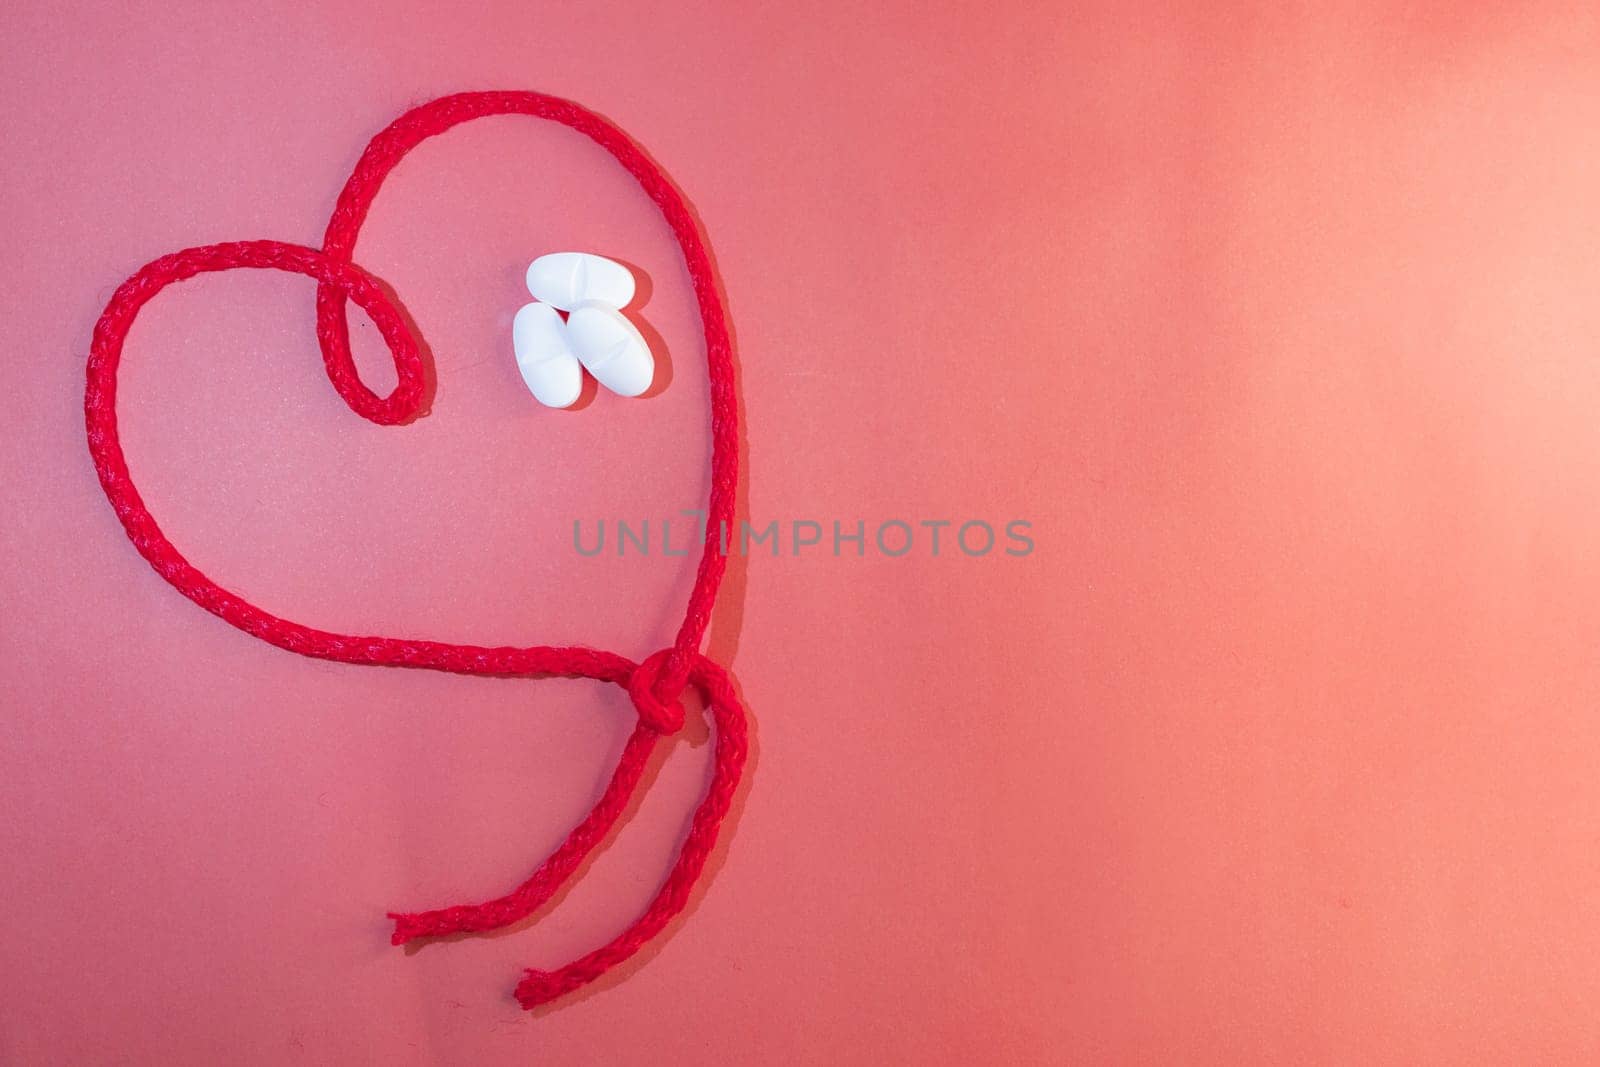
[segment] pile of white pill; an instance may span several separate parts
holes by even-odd
[[[547,407],[566,408],[576,401],[582,388],[582,369],[586,368],[600,384],[622,396],[636,397],[648,389],[654,376],[654,359],[640,331],[619,311],[635,297],[635,279],[625,265],[588,253],[564,252],[540,256],[527,268],[526,285],[536,301],[520,308],[513,321],[513,346],[520,373],[535,398]],[[565,322],[558,311],[568,312]]]

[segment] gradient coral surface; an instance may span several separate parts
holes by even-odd
[[[1343,4],[1338,15],[1271,5],[856,4],[22,3],[0,10],[1,350],[0,505],[0,1060],[7,1063],[1586,1064],[1600,1058],[1600,783],[1600,309],[1600,21],[1590,4]],[[754,721],[754,764],[706,883],[662,941],[576,999],[527,1015],[509,997],[521,967],[558,965],[612,937],[655,892],[705,778],[705,728],[672,746],[616,840],[534,925],[409,951],[389,947],[384,912],[478,899],[509,889],[591,803],[633,720],[621,691],[589,682],[470,679],[306,661],[233,631],[173,592],[136,556],[99,491],[81,434],[82,371],[93,322],[114,286],[149,258],[188,245],[259,236],[313,243],[365,140],[415,102],[475,88],[530,88],[578,99],[629,130],[685,190],[706,226],[738,335],[750,517],[757,523],[954,520],[1031,521],[1030,556],[817,551],[735,561],[708,647],[735,674]],[[688,275],[655,210],[601,150],[557,126],[510,118],[473,123],[417,150],[384,188],[355,257],[398,291],[429,345],[439,381],[430,416],[402,429],[370,426],[345,409],[321,374],[309,281],[254,273],[202,278],[160,296],[130,334],[120,401],[130,465],[162,526],[204,571],[267,609],[328,629],[488,643],[588,643],[639,658],[668,642],[692,580],[692,560],[574,552],[572,522],[660,520],[701,502],[707,483],[707,391]],[[538,409],[519,382],[508,339],[529,258],[575,247],[638,266],[667,387],[642,401],[599,394],[573,413]],[[370,326],[353,320],[368,380],[393,380]]]

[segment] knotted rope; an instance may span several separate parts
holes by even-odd
[[[321,249],[274,241],[229,242],[191,248],[150,261],[117,289],[95,326],[88,363],[85,411],[89,448],[104,491],[137,550],[163,578],[195,603],[256,638],[303,655],[355,664],[402,666],[477,675],[587,677],[625,687],[640,718],[604,791],[591,811],[525,882],[498,900],[417,913],[392,913],[394,945],[419,938],[496,929],[523,919],[548,900],[608,833],[632,796],[657,741],[683,726],[682,691],[691,684],[702,693],[716,730],[711,781],[664,885],[642,915],[611,942],[551,972],[529,969],[515,991],[520,1004],[530,1009],[581,987],[631,956],[683,909],[727,815],[747,755],[745,716],[726,671],[699,652],[726,563],[718,535],[731,524],[737,480],[737,411],[727,319],[707,249],[687,203],[659,167],[615,125],[572,102],[532,92],[484,92],[449,95],[409,111],[372,139],[338,198]],[[401,158],[424,140],[474,118],[508,113],[553,120],[583,133],[611,153],[658,206],[681,246],[695,290],[706,342],[711,393],[712,476],[704,545],[685,616],[673,643],[637,664],[617,654],[580,647],[483,647],[424,640],[331,633],[290,621],[250,604],[197,570],[164,535],[133,484],[118,435],[116,408],[117,373],[127,332],[143,306],[168,286],[199,274],[245,268],[283,270],[317,280],[317,333],[328,377],[352,411],[376,424],[401,424],[418,416],[423,393],[423,367],[416,342],[394,300],[351,258],[360,228],[384,180]],[[374,322],[392,357],[399,382],[387,397],[378,397],[360,380],[350,351],[345,300],[353,300]]]

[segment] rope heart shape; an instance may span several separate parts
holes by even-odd
[[[394,945],[418,938],[496,929],[525,918],[554,894],[610,830],[629,802],[658,740],[683,726],[682,692],[692,684],[702,695],[716,731],[711,780],[669,874],[645,912],[609,943],[553,971],[527,970],[515,993],[528,1010],[574,991],[633,955],[682,911],[714,845],[748,756],[745,713],[726,671],[699,652],[725,567],[718,534],[731,525],[737,482],[737,407],[728,321],[707,248],[688,204],[662,170],[615,125],[571,101],[532,92],[475,92],[442,97],[405,113],[371,140],[336,202],[321,249],[269,240],[220,243],[174,252],[144,265],[116,290],[95,326],[88,360],[85,411],[88,444],[102,487],[136,549],[162,577],[192,601],[243,631],[293,653],[354,664],[402,666],[474,675],[587,677],[625,687],[640,717],[598,802],[525,882],[498,900],[418,913],[392,913]],[[679,243],[694,286],[706,343],[711,400],[712,472],[705,541],[685,615],[672,644],[636,663],[618,654],[581,647],[483,647],[434,641],[331,633],[281,618],[221,587],[193,566],[165,536],[134,486],[119,439],[116,409],[117,374],[126,336],[141,308],[168,286],[203,273],[242,269],[272,269],[305,275],[317,281],[317,335],[329,380],[353,412],[377,424],[401,424],[418,416],[424,391],[423,362],[401,309],[371,274],[352,261],[354,246],[373,199],[395,164],[422,141],[477,117],[515,114],[556,121],[590,137],[621,163],[661,211]],[[390,352],[399,382],[382,398],[360,381],[350,350],[345,301],[353,300],[373,321]]]

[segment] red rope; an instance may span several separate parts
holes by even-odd
[[[683,726],[682,691],[691,683],[702,693],[716,732],[711,782],[661,890],[640,917],[610,943],[552,972],[529,969],[515,995],[529,1009],[583,986],[636,952],[682,910],[713,846],[742,773],[747,751],[744,711],[725,671],[698,651],[726,564],[717,537],[732,516],[737,477],[737,415],[730,336],[708,251],[689,207],[662,171],[616,126],[570,101],[529,92],[487,92],[450,95],[405,113],[371,141],[337,201],[321,250],[277,241],[232,242],[187,249],[149,262],[118,288],[96,324],[88,362],[85,409],[88,443],[102,486],[135,547],[162,577],[194,602],[245,632],[294,653],[355,664],[403,666],[479,675],[563,675],[609,681],[626,688],[640,717],[604,793],[586,817],[524,883],[497,900],[418,913],[392,913],[395,945],[417,938],[496,929],[525,918],[552,896],[610,830],[637,786],[657,740]],[[352,257],[359,230],[384,179],[404,155],[424,140],[474,117],[520,113],[563,123],[597,141],[629,171],[660,209],[680,243],[695,288],[706,340],[711,393],[712,474],[706,538],[687,611],[673,643],[636,664],[620,655],[581,647],[483,647],[424,640],[336,634],[270,614],[220,586],[190,564],[162,532],[133,484],[117,433],[116,377],[127,333],[142,307],[165,287],[203,273],[245,268],[273,269],[306,275],[317,280],[317,333],[330,382],[354,412],[378,424],[399,424],[417,416],[423,392],[423,368],[417,345],[398,306]],[[399,382],[387,397],[378,397],[360,380],[351,355],[345,312],[347,297],[367,313],[390,350]]]

